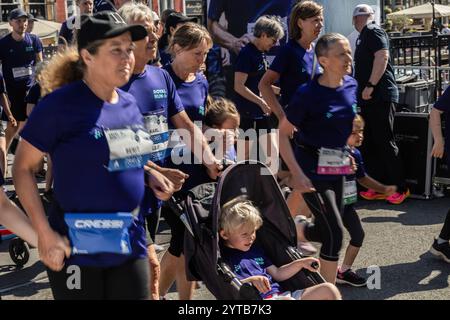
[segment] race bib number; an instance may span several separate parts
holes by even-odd
[[[159,151],[162,147],[158,144],[153,143],[149,133],[142,129],[135,131],[130,128],[126,129],[104,130],[105,137],[106,137],[110,152],[110,160],[107,169],[112,172],[115,171],[121,171],[138,168],[142,168],[151,158],[151,154]]]
[[[353,204],[357,202],[357,190],[356,181],[354,180],[350,181],[345,181],[344,184],[344,191],[343,193],[344,205],[348,205]]]
[[[169,132],[167,119],[162,111],[144,116],[144,121],[146,129],[150,136],[150,138],[155,147],[153,151],[150,155],[150,161],[161,161],[165,159],[170,154],[169,145],[169,139],[170,135]]]
[[[12,68],[13,76],[15,80],[31,76],[33,71],[32,68],[33,67],[19,67],[15,68]]]
[[[72,248],[72,254],[88,254],[111,253],[126,255],[130,254],[132,249],[130,241],[129,228],[133,221],[134,217],[132,213],[67,213],[63,216],[68,227],[69,237]]]
[[[347,175],[353,173],[351,166],[350,159],[348,155],[348,152],[334,149],[322,148],[319,151],[319,160],[318,164],[317,173],[323,175]]]

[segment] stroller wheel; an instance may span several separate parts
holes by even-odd
[[[21,268],[28,262],[30,255],[28,244],[26,242],[19,238],[15,238],[10,241],[9,248],[9,253],[11,258],[18,268]]]

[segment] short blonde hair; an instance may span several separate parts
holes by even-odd
[[[258,229],[262,226],[263,222],[261,215],[258,209],[250,201],[238,199],[236,198],[223,205],[221,215],[219,221],[219,229],[224,231],[226,234],[230,234],[234,230],[238,228],[243,225],[256,229]]]

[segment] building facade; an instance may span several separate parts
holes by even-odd
[[[37,18],[42,19],[60,22],[64,21],[66,19],[67,11],[67,1],[63,0],[1,0],[0,3],[0,21],[8,21],[8,16],[10,11],[18,7],[20,7],[32,14]]]

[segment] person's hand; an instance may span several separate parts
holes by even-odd
[[[290,137],[290,139],[293,139],[294,133],[297,132],[297,128],[285,117],[284,117],[280,120],[279,125],[279,129],[281,133],[286,135]]]
[[[175,192],[181,190],[182,185],[184,184],[185,180],[189,178],[189,175],[177,169],[169,168],[161,168],[160,173],[164,175],[165,177],[171,181],[174,187],[175,191]]]
[[[48,230],[50,231],[39,233],[38,236],[38,250],[41,261],[48,267],[52,270],[57,272],[62,270],[64,266],[64,262],[65,258],[69,258],[71,253],[71,249],[69,240],[65,237],[52,230]]]
[[[308,270],[312,272],[318,272],[320,269],[320,260],[316,258],[312,257],[308,257],[306,258],[302,258],[298,260],[296,260],[301,266],[303,270],[303,268]],[[318,267],[314,268],[312,265],[314,264],[317,263]]]
[[[13,127],[17,127],[17,122],[13,115],[10,115],[8,118],[9,122],[11,122],[11,124]]]
[[[287,186],[291,187],[292,189],[296,189],[298,192],[303,193],[308,193],[316,191],[309,178],[307,177],[303,174],[294,174],[296,175],[291,175],[287,177],[287,178],[284,182],[285,182]]]
[[[145,170],[148,177],[148,185],[153,191],[156,197],[160,200],[165,201],[169,200],[175,191],[174,184],[167,178],[164,175],[157,171],[148,167],[144,166],[144,170]]]
[[[210,178],[214,180],[216,180],[220,175],[223,168],[219,160],[216,160],[215,163],[208,165],[206,165],[207,169],[207,173]]]
[[[397,186],[393,185],[389,185],[385,187],[384,194],[387,196],[389,196],[395,193],[396,191],[397,193]]]
[[[350,163],[351,168],[354,174],[356,172],[358,167],[357,166],[355,159],[353,156],[349,155]]]
[[[264,99],[260,99],[258,103],[259,106],[265,115],[270,115],[272,112],[271,108],[268,106]]]
[[[259,292],[263,293],[267,293],[271,288],[270,282],[268,278],[264,276],[252,276],[248,278],[247,277],[246,282],[250,282]]]
[[[374,88],[370,87],[365,87],[363,91],[362,92],[362,99],[364,100],[368,100],[372,99],[372,94],[374,90]]]
[[[441,139],[436,139],[434,142],[433,147],[431,152],[431,156],[437,158],[442,158],[444,154],[444,141]]]
[[[240,38],[239,38],[234,41],[233,42],[232,46],[230,49],[237,55],[238,55],[240,51],[249,41],[249,40],[245,35]]]

